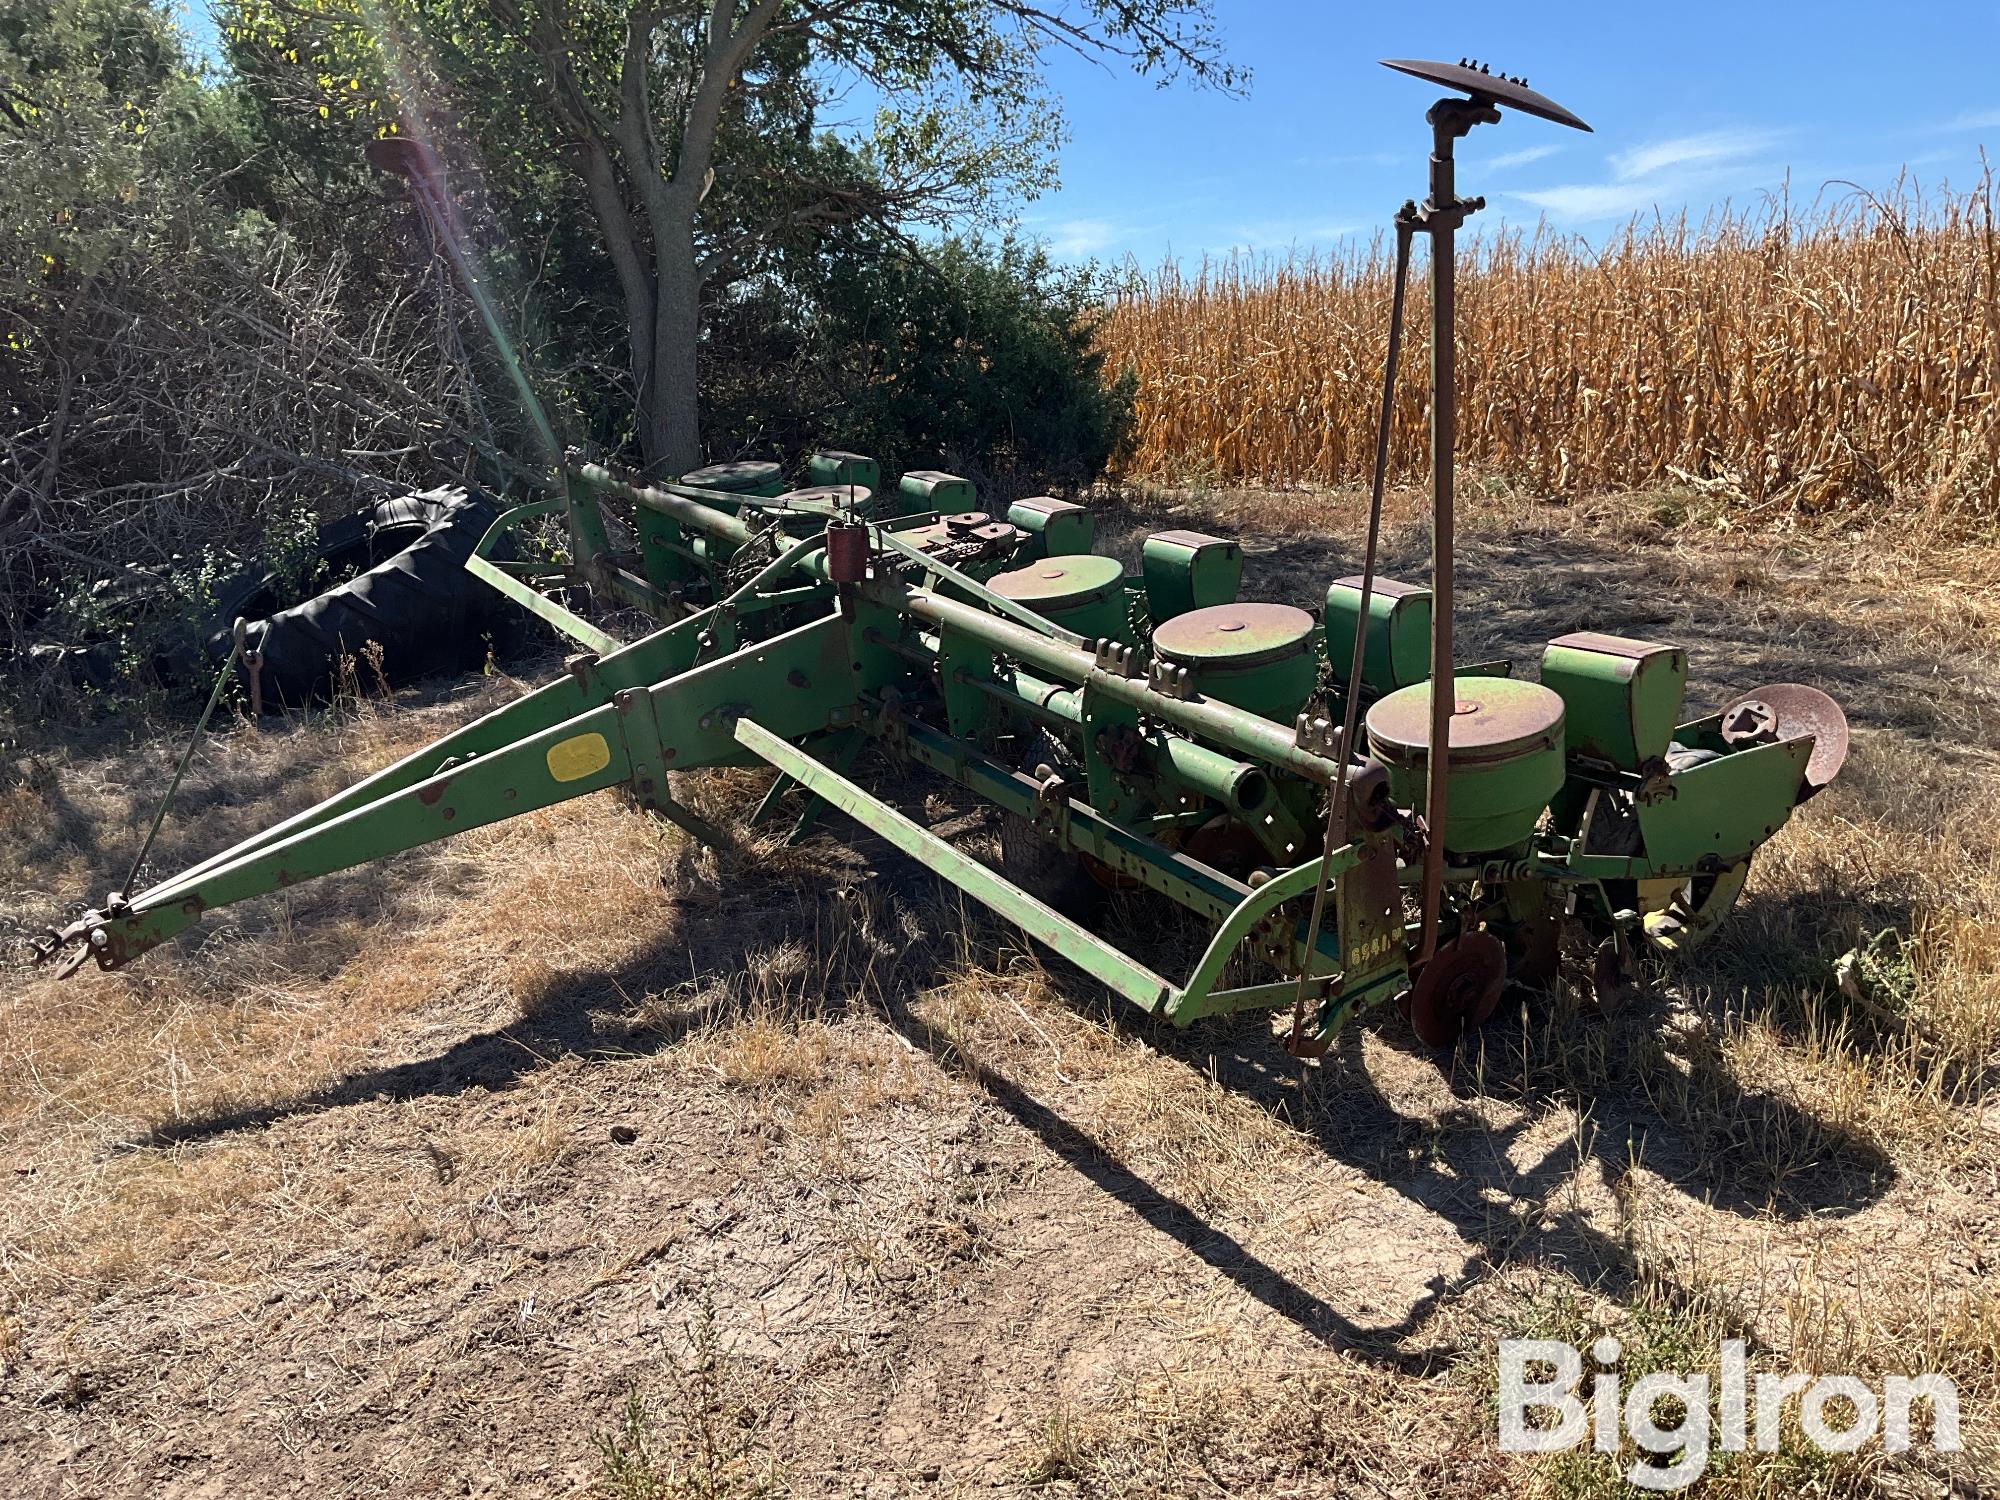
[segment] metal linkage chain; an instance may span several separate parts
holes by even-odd
[[[727,596],[760,571],[777,555],[773,540],[781,531],[786,517],[780,515],[755,531],[747,542],[733,554],[717,571],[714,593],[718,599]]]

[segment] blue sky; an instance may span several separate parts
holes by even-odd
[[[1379,57],[1479,58],[1529,81],[1596,127],[1590,136],[1515,114],[1460,143],[1460,191],[1490,199],[1483,218],[1598,235],[1634,213],[1752,199],[1791,178],[1793,197],[1811,199],[1830,178],[1881,188],[1906,164],[1926,182],[1970,183],[1978,174],[1981,143],[2000,161],[2000,0],[1905,0],[1899,4],[1686,0],[1663,4],[1426,0],[1422,5],[1323,0],[1216,0],[1231,54],[1256,75],[1242,100],[1153,85],[1068,58],[1054,72],[1070,124],[1061,191],[1024,208],[1022,222],[1064,256],[1187,260],[1239,248],[1261,252],[1324,249],[1385,223],[1404,197],[1422,197],[1429,135],[1422,114],[1441,90],[1376,66]]]
[[[1379,57],[1477,57],[1531,82],[1596,127],[1590,136],[1515,114],[1460,143],[1460,191],[1490,199],[1474,226],[1546,220],[1563,231],[1599,235],[1634,214],[1748,201],[1790,179],[1794,199],[1812,200],[1834,178],[1885,188],[1906,165],[1926,183],[1973,181],[1982,144],[2000,161],[2000,0],[1904,0],[1899,4],[1788,0],[1689,0],[1639,6],[1615,0],[1424,0],[1214,0],[1231,56],[1255,73],[1246,97],[1155,84],[1066,54],[1053,58],[1052,79],[1070,123],[1059,191],[1020,209],[1021,225],[1066,259],[1135,257],[1144,265],[1227,253],[1330,249],[1383,225],[1405,197],[1422,197],[1428,136],[1422,113],[1440,90],[1376,66]],[[202,0],[190,0],[191,29],[209,32]]]

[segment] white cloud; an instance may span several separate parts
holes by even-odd
[[[1657,142],[1611,156],[1609,160],[1615,176],[1622,181],[1644,178],[1669,170],[1711,166],[1756,155],[1778,140],[1777,133],[1766,130],[1719,130]]]
[[[1544,144],[1501,154],[1487,160],[1484,164],[1489,169],[1504,169],[1527,165],[1555,154],[1563,148],[1555,144]]]
[[[1959,115],[1941,128],[1949,132],[1979,130],[2000,129],[2000,109],[1987,111],[1970,112]]]
[[[1361,227],[1353,224],[1324,222],[1262,221],[1240,226],[1234,231],[1234,240],[1226,246],[1215,247],[1220,253],[1277,251],[1297,249],[1309,249],[1338,240]]]
[[[1784,138],[1781,131],[1744,128],[1705,132],[1641,145],[1607,157],[1610,180],[1594,183],[1576,183],[1510,194],[1559,219],[1585,220],[1628,217],[1661,206],[1677,206],[1698,193],[1711,194],[1744,184],[1746,177],[1758,171],[1760,156]]]
[[[1543,190],[1516,192],[1511,195],[1562,219],[1624,218],[1655,207],[1665,195],[1659,182],[1640,182],[1591,185],[1566,185]]]
[[[1105,218],[1077,218],[1057,222],[1050,226],[1048,239],[1051,252],[1060,257],[1073,258],[1097,255],[1109,249],[1120,237],[1120,228]]]

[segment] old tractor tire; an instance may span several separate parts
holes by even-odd
[[[365,683],[373,679],[372,655],[390,683],[476,666],[486,658],[492,630],[506,623],[501,599],[465,570],[465,561],[498,514],[498,504],[485,494],[454,487],[391,499],[322,529],[320,555],[333,568],[382,558],[309,599],[247,622],[246,650],[258,653],[257,686],[266,707],[296,706],[330,695],[345,657],[354,657]],[[226,597],[209,648],[218,656],[225,654],[235,613]],[[248,671],[239,665],[238,676],[248,686]]]
[[[411,539],[400,509],[403,496],[319,524],[313,549],[314,564],[337,577],[349,577],[386,558]],[[287,604],[285,579],[259,561],[218,585],[204,632],[204,646],[217,665],[229,651],[231,629],[236,618],[256,621],[282,610]],[[378,525],[385,512],[389,518],[389,527]]]

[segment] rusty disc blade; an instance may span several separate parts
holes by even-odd
[[[1561,105],[1527,86],[1526,79],[1492,74],[1478,66],[1462,61],[1458,64],[1410,59],[1384,59],[1382,65],[1397,71],[1470,94],[1475,100],[1531,114],[1559,124],[1591,133],[1592,127]]]
[[[1629,948],[1615,933],[1601,943],[1593,956],[1591,975],[1592,998],[1601,1010],[1612,1011],[1632,999],[1638,988],[1636,966]]]
[[[1484,931],[1468,933],[1439,948],[1420,973],[1410,993],[1408,1017],[1419,1039],[1435,1049],[1453,1046],[1466,1031],[1484,1022],[1496,1008],[1506,981],[1507,966],[1505,948],[1498,938]]]
[[[1734,698],[1721,709],[1725,716],[1740,703],[1756,701],[1767,705],[1776,717],[1779,739],[1788,740],[1810,735],[1815,743],[1805,771],[1805,782],[1814,793],[1830,783],[1843,765],[1849,749],[1849,732],[1846,717],[1837,703],[1822,691],[1802,684],[1786,683],[1762,686]]]

